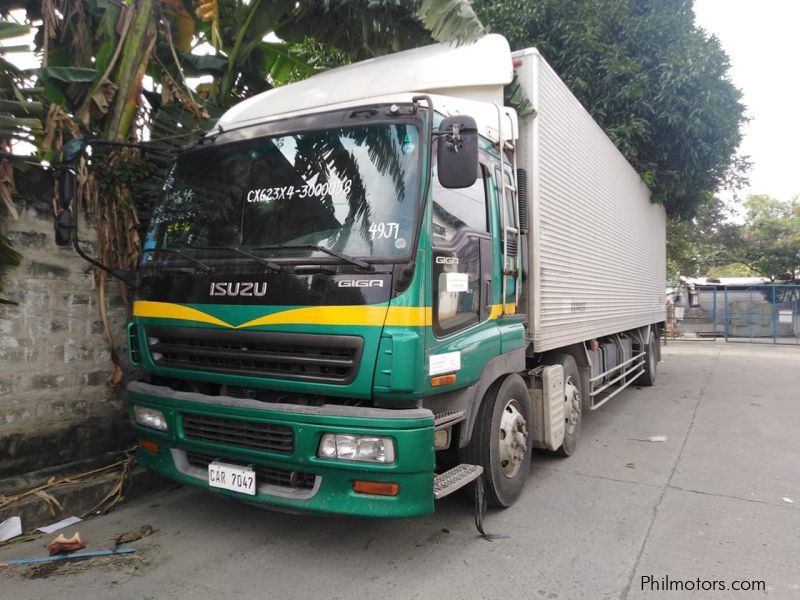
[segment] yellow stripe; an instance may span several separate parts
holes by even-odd
[[[431,324],[431,312],[429,307],[344,306],[328,306],[291,309],[260,317],[239,325],[230,324],[196,309],[178,304],[146,301],[136,301],[134,305],[134,316],[183,320],[187,320],[218,325],[226,328],[237,329],[257,326],[287,324],[378,326],[385,324],[395,326],[426,326]]]
[[[418,326],[416,327],[430,326],[432,322],[432,312],[430,307],[402,307],[398,306],[389,308],[386,318],[385,325],[390,326]]]
[[[491,306],[489,320],[496,319],[503,314],[502,309],[503,308],[502,304],[496,304]],[[516,314],[516,308],[515,304],[511,303],[506,303],[506,314]]]
[[[164,302],[138,301],[134,303],[133,316],[193,321],[211,324],[227,328],[238,329],[257,326],[295,324],[326,325],[377,326],[384,325],[390,326],[424,327],[432,325],[432,311],[430,307],[336,306],[306,307],[286,310],[260,317],[239,325],[233,325],[201,311],[184,305]],[[502,304],[491,305],[489,319],[497,319],[502,313]],[[513,315],[516,311],[515,304],[506,304],[507,312]]]
[[[382,325],[388,308],[384,306],[322,306],[293,309],[287,310],[257,318],[241,325],[236,328],[243,328],[256,326],[286,324],[337,325]]]
[[[134,308],[133,312],[134,316],[183,320],[188,320],[218,325],[229,328],[235,327],[217,318],[200,311],[193,308],[178,304],[160,302],[142,301],[134,302]]]

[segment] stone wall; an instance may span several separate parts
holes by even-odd
[[[47,172],[35,170],[17,176],[19,220],[5,220],[5,234],[24,257],[19,267],[7,267],[1,272],[3,296],[17,302],[16,306],[0,305],[0,478],[93,457],[129,444],[133,438],[124,410],[122,393],[109,387],[109,378],[112,373],[111,353],[106,340],[88,265],[70,248],[61,248],[54,244],[51,202],[52,180]],[[124,357],[126,308],[113,281],[108,287],[109,316],[118,352]],[[81,223],[81,238],[86,240],[86,250],[93,250],[94,230]]]

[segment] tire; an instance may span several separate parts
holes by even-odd
[[[484,470],[483,481],[485,496],[490,507],[506,508],[514,504],[523,490],[530,468],[532,446],[529,433],[532,413],[529,392],[522,378],[516,374],[511,374],[498,384],[491,387],[484,398],[479,409],[471,439],[465,450],[464,457],[465,462],[482,466]]]
[[[644,371],[639,377],[636,383],[639,385],[649,387],[655,385],[657,374],[657,355],[656,338],[654,332],[650,331],[649,340],[645,352],[645,358]]]
[[[583,404],[582,397],[582,389],[580,375],[576,362],[571,355],[563,354],[557,357],[554,364],[561,364],[563,368],[565,394],[565,428],[563,441],[561,447],[556,450],[555,454],[562,457],[570,457],[576,449],[581,429]]]

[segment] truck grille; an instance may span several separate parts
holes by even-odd
[[[232,419],[196,414],[182,414],[183,433],[186,439],[216,443],[258,450],[289,454],[293,451],[294,434],[292,429],[285,426],[269,423]]]
[[[221,373],[338,384],[350,383],[357,373],[363,342],[361,337],[349,336],[247,331],[227,331],[204,328],[175,327],[171,328],[149,327],[147,333],[150,355],[155,364],[169,368],[199,370]]]
[[[295,471],[260,465],[251,465],[256,474],[256,481],[258,485],[265,484],[296,489],[313,489],[316,478],[315,474]],[[220,460],[228,463],[246,466],[243,461],[230,460],[192,451],[186,453],[188,463],[194,467],[205,471],[213,460]]]

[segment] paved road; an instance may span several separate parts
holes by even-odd
[[[88,599],[335,598],[524,598],[528,599],[745,598],[800,599],[800,348],[706,342],[686,342],[667,345],[655,388],[627,391],[585,420],[580,450],[568,460],[537,456],[528,488],[515,508],[487,515],[487,529],[509,537],[489,543],[475,535],[469,503],[456,497],[444,501],[430,518],[388,521],[314,517],[271,513],[192,489],[160,492],[79,526],[83,536],[96,548],[122,532],[150,523],[158,532],[133,544],[138,549],[133,558],[118,557],[50,571],[0,572],[0,597],[17,600],[60,597]],[[767,591],[753,593],[724,591],[660,592],[642,591],[641,580],[645,578],[718,582],[730,586],[734,580],[764,580]],[[41,554],[45,538],[0,549],[0,559]],[[665,442],[641,441],[658,434],[668,437]]]

